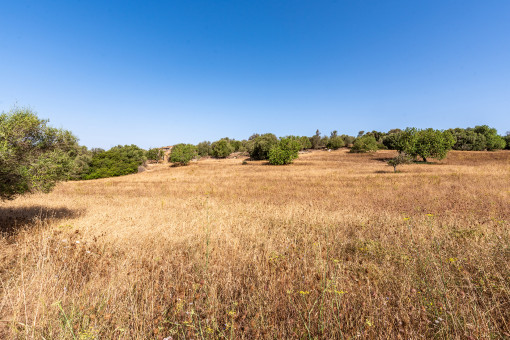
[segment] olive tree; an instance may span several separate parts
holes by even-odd
[[[197,156],[197,147],[191,144],[181,144],[174,145],[170,154],[170,162],[180,165],[188,165],[191,160]]]
[[[36,191],[47,192],[51,191],[57,182],[68,179],[74,167],[74,159],[78,153],[77,138],[69,131],[48,126],[48,120],[39,119],[32,110],[24,108],[15,108],[8,112],[0,114],[0,199],[12,199],[19,195]]]

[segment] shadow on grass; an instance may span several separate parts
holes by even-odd
[[[64,207],[56,208],[41,206],[31,206],[29,207],[0,207],[0,234],[11,236],[23,229],[32,227],[39,223],[50,220],[58,220],[68,218],[76,218],[84,212],[81,210],[72,210]]]

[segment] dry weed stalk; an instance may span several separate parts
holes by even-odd
[[[33,195],[0,205],[0,222],[7,233],[0,240],[0,338],[74,339],[217,338],[406,338],[502,338],[510,335],[510,234],[510,152],[451,152],[447,160],[431,165],[409,165],[398,175],[388,171],[386,161],[396,153],[384,150],[372,155],[355,155],[343,151],[305,153],[290,167],[269,167],[258,161],[242,166],[242,159],[204,160],[186,167],[172,168],[160,165],[140,174],[94,181],[62,183],[51,195]]]

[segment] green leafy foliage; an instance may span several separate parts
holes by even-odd
[[[455,143],[455,137],[448,131],[435,130],[431,128],[422,130],[418,130],[416,134],[416,140],[413,152],[407,153],[412,156],[420,156],[425,162],[429,158],[434,158],[439,160],[444,159],[449,151]]]
[[[228,157],[231,153],[233,153],[235,149],[234,148],[229,141],[225,139],[221,139],[221,140],[215,142],[211,145],[212,151],[212,156],[216,158],[224,158]]]
[[[150,148],[146,153],[146,159],[152,161],[159,161],[163,159],[164,153],[160,148]]]
[[[419,130],[415,128],[408,128],[405,130],[398,133],[393,136],[392,145],[395,149],[412,157],[415,158],[419,156],[425,161],[429,158],[434,158],[439,160],[444,159],[449,151],[455,143],[456,139],[450,131],[437,130],[430,128],[422,130]]]
[[[336,150],[344,146],[345,146],[345,142],[343,138],[340,136],[335,135],[337,134],[332,135],[328,140],[327,144],[326,145],[327,148]]]
[[[98,152],[93,155],[87,171],[81,178],[86,180],[120,176],[138,172],[138,167],[143,164],[146,159],[145,156],[145,151],[135,145],[127,145],[123,146],[119,145],[114,147],[107,151],[102,152]]]
[[[256,136],[247,143],[247,147],[250,157],[255,160],[265,160],[269,158],[269,152],[272,146],[277,145],[278,141],[277,137],[271,133],[267,133],[265,134]]]
[[[36,191],[49,192],[57,182],[68,179],[74,167],[74,159],[78,152],[77,139],[68,131],[47,126],[48,121],[39,119],[36,114],[29,109],[21,108],[15,108],[7,113],[0,114],[0,199],[12,199],[19,195]]]
[[[497,130],[486,125],[481,125],[474,128],[457,128],[448,130],[453,134],[456,139],[456,141],[452,148],[455,150],[472,151],[495,150],[504,149],[507,144],[504,137],[502,137],[497,134]]]
[[[495,150],[504,149],[506,145],[505,141],[502,137],[497,134],[497,130],[486,125],[476,126],[473,130],[474,132],[485,136],[486,140],[486,149],[490,151]]]
[[[74,165],[72,171],[70,172],[69,179],[72,180],[77,180],[81,179],[83,175],[89,171],[91,161],[94,153],[90,151],[84,146],[79,146],[77,150],[76,154],[74,158]]]
[[[356,138],[350,151],[352,153],[363,153],[377,151],[378,147],[377,142],[374,136],[372,135],[363,135],[360,137]]]
[[[319,149],[325,146],[325,144],[323,144],[324,140],[321,137],[320,131],[318,130],[317,129],[315,135],[309,138],[311,144],[311,148],[314,149]]]
[[[207,141],[203,141],[197,145],[197,152],[200,157],[210,156],[212,155],[212,151],[211,142]]]
[[[510,132],[509,130],[506,134],[506,137],[505,135],[504,139],[506,143],[506,149],[510,149]]]
[[[404,153],[399,153],[397,156],[391,159],[387,162],[389,164],[387,165],[393,166],[395,174],[397,172],[397,168],[399,165],[408,164],[412,163],[412,161],[411,157],[410,157]]]
[[[197,156],[197,147],[191,144],[181,144],[174,145],[170,154],[170,161],[175,164],[184,165],[188,165],[191,160]]]
[[[301,148],[301,144],[298,140],[290,138],[282,138],[278,143],[272,146],[269,152],[269,163],[272,165],[283,165],[292,163],[293,160],[298,158],[298,153]]]
[[[300,145],[300,150],[311,149],[312,147],[312,145],[310,141],[310,138],[305,136],[295,136],[289,135],[291,136],[287,136],[284,138],[289,138],[293,140],[296,140]]]

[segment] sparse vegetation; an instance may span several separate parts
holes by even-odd
[[[388,165],[392,166],[394,169],[395,174],[397,171],[397,167],[401,165],[408,164],[412,163],[412,159],[407,155],[404,153],[399,153],[396,157],[392,158],[388,161]]]
[[[35,194],[0,205],[0,227],[10,232],[0,237],[0,338],[91,339],[238,338],[399,339],[431,338],[502,339],[509,333],[510,271],[508,254],[510,219],[508,168],[510,152],[450,152],[440,166],[407,165],[399,176],[386,173],[387,164],[381,160],[397,156],[395,151],[378,151],[372,154],[351,154],[342,150],[302,154],[293,167],[270,167],[255,161],[243,167],[239,159],[201,160],[196,166],[171,168],[166,165],[155,165],[155,171],[94,181],[61,183],[48,195]]]

